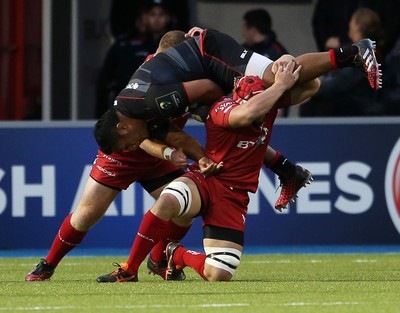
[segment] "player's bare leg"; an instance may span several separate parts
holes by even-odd
[[[377,61],[374,50],[375,48],[375,43],[368,39],[363,39],[350,47],[344,48],[332,49],[328,52],[312,53],[303,54],[295,58],[295,61],[303,67],[297,84],[310,81],[338,68],[351,67],[359,67],[366,75],[372,89],[378,90],[382,85],[380,65]],[[273,83],[274,77],[273,70],[273,66],[269,65],[265,71],[262,79],[269,84]]]

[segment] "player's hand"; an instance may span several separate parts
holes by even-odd
[[[302,67],[300,64],[295,70],[296,64],[294,61],[292,61],[285,65],[280,65],[275,75],[275,84],[281,84],[285,86],[286,90],[290,89],[296,82],[298,80]]]
[[[288,54],[284,54],[273,63],[272,68],[271,70],[273,74],[277,74],[276,73],[280,65],[284,66],[285,65],[292,61],[295,61],[295,59],[292,55]]]
[[[223,166],[223,162],[216,163],[209,158],[207,157],[202,157],[198,162],[198,163],[200,169],[200,173],[207,176],[212,175],[219,171]]]
[[[190,38],[194,37],[197,34],[195,33],[199,33],[202,34],[204,30],[205,29],[203,29],[199,27],[194,27],[192,28],[188,31],[189,32],[185,34],[185,37]]]
[[[179,168],[184,169],[188,167],[188,160],[187,156],[183,153],[182,149],[178,149],[178,150],[173,151],[171,155],[171,158],[170,162],[172,162],[175,166]]]

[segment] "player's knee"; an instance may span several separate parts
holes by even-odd
[[[165,187],[160,196],[166,207],[170,207],[172,210],[176,212],[176,216],[182,216],[186,214],[189,210],[191,206],[192,202],[192,194],[190,189],[188,185],[180,181],[172,182]],[[178,209],[178,211],[175,210]]]
[[[155,205],[151,208],[152,213],[161,218],[166,219],[171,219],[177,217],[179,212],[179,208],[180,206],[175,196],[171,194],[167,193],[166,193],[162,195],[161,194]]]
[[[204,277],[210,282],[225,281],[229,281],[231,280],[233,276],[231,273],[221,269],[208,265],[204,267]]]
[[[211,247],[204,247],[207,257],[205,263],[205,267],[204,274],[208,281],[229,281],[233,276],[236,270],[240,263],[241,251],[233,248]]]
[[[70,224],[74,229],[82,232],[86,232],[88,231],[102,218],[103,214],[101,214],[92,208],[87,206],[84,206],[79,208],[71,214]]]

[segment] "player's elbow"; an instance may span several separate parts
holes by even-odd
[[[321,85],[321,82],[319,78],[315,78],[315,79],[311,81],[311,91],[309,91],[313,94],[310,96],[314,96],[318,91]]]

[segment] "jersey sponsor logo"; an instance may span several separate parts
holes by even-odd
[[[135,83],[129,83],[126,87],[125,89],[136,89],[140,86],[139,85],[136,81]]]
[[[259,147],[260,146],[265,143],[265,139],[266,139],[268,133],[268,129],[264,127],[262,129],[263,131],[255,142],[253,141],[246,140],[242,140],[238,142],[237,147],[241,149],[247,149],[252,147],[253,146]]]
[[[248,52],[248,50],[244,50],[240,56],[241,59],[244,59],[246,56]]]
[[[164,110],[168,110],[172,105],[172,103],[167,101],[164,101],[159,104],[160,108]]]
[[[399,138],[393,148],[390,154],[387,165],[386,169],[385,178],[385,193],[386,201],[388,209],[391,219],[397,230],[400,234],[400,138]]]
[[[219,111],[223,111],[223,113],[225,113],[231,109],[233,105],[237,104],[236,103],[233,99],[229,98],[224,98],[220,104],[215,108],[215,112],[217,113]]]
[[[181,100],[179,96],[176,92],[173,92],[162,96],[155,99],[160,111],[165,113],[172,112],[178,109],[182,101]]]
[[[103,153],[102,157],[108,160],[113,163],[115,163],[121,165],[122,165],[122,162],[116,159],[111,157],[111,156],[104,154]],[[96,159],[97,161],[97,158]]]
[[[98,165],[95,167],[100,171],[112,177],[114,177],[117,175],[114,173],[109,171],[102,167]]]

